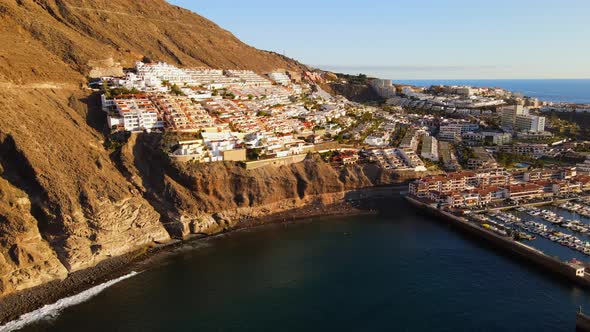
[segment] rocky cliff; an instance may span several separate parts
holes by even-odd
[[[280,68],[298,70],[305,68],[296,62],[273,53],[258,50],[246,45],[213,23],[189,11],[173,6],[162,0],[127,1],[123,0],[6,0],[0,2],[0,103],[3,112],[0,118],[0,296],[64,277],[69,273],[92,266],[103,260],[190,233],[213,233],[232,226],[239,221],[301,206],[313,200],[330,200],[347,189],[389,182],[395,178],[376,169],[357,167],[336,172],[326,164],[309,161],[280,169],[262,169],[249,172],[234,164],[221,164],[198,166],[181,166],[171,163],[155,147],[161,137],[151,135],[134,137],[119,151],[107,151],[99,131],[104,125],[104,117],[97,108],[96,99],[86,87],[87,76],[119,72],[121,68],[145,57],[186,66],[203,66],[219,68],[246,68],[262,72]]]
[[[339,83],[331,83],[327,84],[331,93],[341,95],[352,101],[364,103],[375,102],[383,102],[383,100],[369,84],[361,84]]]
[[[338,170],[316,157],[309,157],[303,162],[281,167],[270,167],[248,170],[236,163],[186,164],[177,164],[168,160],[167,156],[161,152],[162,134],[141,134],[132,136],[128,143],[113,157],[122,173],[163,216],[163,223],[173,237],[183,237],[191,233],[202,233],[209,234],[233,227],[240,222],[266,216],[312,204],[324,205],[333,203],[343,198],[347,191],[360,188],[404,182],[403,175],[382,169],[375,165],[352,166]],[[406,174],[410,177],[415,174]]]

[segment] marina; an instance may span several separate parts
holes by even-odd
[[[481,224],[481,226],[503,236],[511,236],[516,240],[524,242],[552,256],[557,256],[562,259],[586,259],[590,254],[590,217],[585,213],[590,210],[590,206],[580,200],[575,203],[569,202],[540,207],[519,207],[505,211],[491,211],[471,215],[470,219]]]
[[[545,206],[538,208],[515,206],[511,209],[502,211],[492,210],[475,213],[470,211],[441,208],[410,196],[405,196],[411,203],[419,207],[475,236],[485,240],[500,249],[519,257],[529,263],[536,265],[577,285],[590,288],[590,273],[587,272],[590,249],[590,239],[586,235],[576,234],[569,228],[561,227],[546,220],[562,221],[563,226],[576,220],[580,224],[590,224],[590,220],[574,219],[576,215],[557,206]]]

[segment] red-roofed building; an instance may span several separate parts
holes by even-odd
[[[525,199],[529,199],[538,198],[543,196],[544,190],[542,186],[532,183],[521,183],[523,184],[511,185],[504,187],[505,193],[505,197],[515,200]]]
[[[581,191],[590,191],[590,176],[581,175],[577,175],[572,181],[579,184],[580,186]]]

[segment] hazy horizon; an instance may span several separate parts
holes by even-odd
[[[483,81],[506,80],[590,80],[590,77],[505,77],[441,77],[430,77],[428,72],[424,68],[425,74],[423,75],[416,75],[413,77],[406,77],[404,73],[415,69],[411,66],[405,67],[397,67],[385,66],[381,67],[363,66],[344,66],[322,65],[309,65],[310,67],[338,73],[353,75],[362,74],[372,77],[383,79],[389,79],[395,81]],[[436,71],[436,68],[431,71]]]
[[[590,66],[587,60],[590,48],[587,38],[590,33],[590,21],[586,20],[590,12],[590,1],[574,0],[562,3],[546,0],[523,0],[517,2],[506,0],[484,3],[462,0],[437,1],[426,0],[418,4],[404,1],[373,0],[371,5],[351,0],[321,2],[306,0],[288,4],[266,0],[211,2],[197,2],[189,0],[168,0],[174,4],[189,9],[211,20],[234,34],[244,42],[260,49],[278,52],[306,64],[321,68],[389,68],[393,79],[484,79],[590,79]],[[367,75],[375,76],[379,73],[366,70]]]

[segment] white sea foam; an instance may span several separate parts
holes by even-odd
[[[131,272],[131,273],[96,286],[73,296],[61,299],[52,304],[46,305],[36,310],[26,314],[21,315],[19,318],[0,327],[0,332],[8,332],[20,329],[29,324],[36,321],[46,319],[51,319],[57,317],[63,309],[82,303],[97,295],[109,287],[121,281],[132,277],[138,274],[137,272]]]

